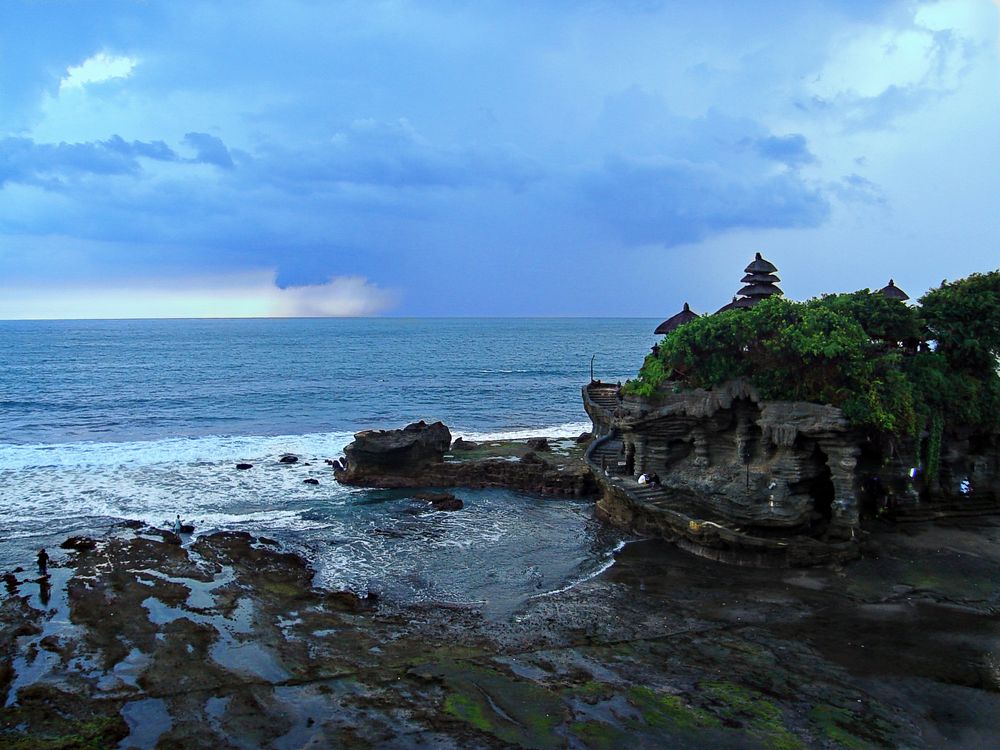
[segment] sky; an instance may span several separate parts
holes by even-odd
[[[891,277],[915,299],[941,281],[1000,267],[1000,0],[757,0],[748,4],[716,0],[241,0],[4,0],[0,5],[0,318],[307,316],[671,316],[687,301],[697,312],[711,312],[730,300],[756,251],[777,265],[785,294],[794,299],[885,285]]]

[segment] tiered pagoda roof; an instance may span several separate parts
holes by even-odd
[[[746,308],[752,307],[766,297],[784,294],[778,285],[780,279],[776,274],[777,268],[758,252],[754,260],[744,269],[746,274],[741,280],[744,284],[732,301],[717,312],[723,312],[731,309]]]

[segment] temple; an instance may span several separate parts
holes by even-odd
[[[881,436],[853,425],[837,407],[828,404],[764,399],[747,378],[736,378],[711,389],[685,387],[683,382],[664,381],[653,396],[623,395],[620,387],[595,380],[583,388],[583,400],[598,439],[588,448],[587,459],[602,491],[597,513],[607,520],[638,533],[661,536],[696,554],[730,563],[768,567],[802,566],[847,560],[859,555],[862,513],[890,510],[902,517],[911,514],[997,512],[1000,493],[1000,440],[969,431],[953,433],[942,448],[940,469],[934,479],[919,477],[921,437]],[[767,297],[782,294],[776,267],[758,253],[748,267],[736,299],[719,311],[751,308]],[[668,334],[698,317],[685,303],[683,311],[663,322],[655,332]],[[909,297],[891,281],[880,293],[903,302]],[[977,495],[968,496],[969,477],[976,477]]]

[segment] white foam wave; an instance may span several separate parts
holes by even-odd
[[[549,591],[534,595],[529,598],[534,599],[543,598],[560,594],[566,592],[583,583],[599,576],[615,565],[617,553],[623,549],[628,542],[624,540],[617,543],[608,556],[599,566],[585,575],[571,581],[565,586]]]
[[[487,431],[468,431],[452,430],[454,437],[460,436],[467,440],[482,442],[487,441],[527,439],[533,437],[566,438],[574,438],[585,432],[589,432],[592,428],[591,422],[586,421],[564,423],[559,425],[522,428],[513,428],[505,430]]]
[[[251,462],[287,452],[325,457],[338,455],[354,437],[348,431],[297,435],[267,436],[208,436],[185,438],[170,438],[148,441],[122,442],[85,442],[50,444],[0,445],[0,471],[7,470],[15,471],[41,467],[82,468],[125,466],[149,466],[167,464],[221,463],[245,460]]]

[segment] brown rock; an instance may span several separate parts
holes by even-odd
[[[414,497],[431,503],[435,510],[442,511],[454,511],[461,510],[464,506],[463,501],[452,494],[448,493],[418,493]]]
[[[400,475],[413,475],[429,465],[443,462],[444,455],[451,445],[451,433],[441,421],[429,425],[422,421],[398,430],[372,430],[356,433],[354,441],[345,448],[346,468],[336,473],[339,480],[356,483],[363,481],[365,477],[389,474]]]
[[[527,445],[530,450],[538,452],[546,452],[551,451],[551,447],[548,442],[547,438],[543,437],[536,437],[527,439]]]

